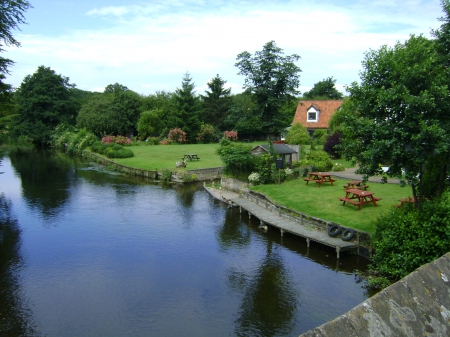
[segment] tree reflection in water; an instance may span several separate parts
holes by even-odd
[[[294,327],[293,321],[295,317],[297,309],[299,294],[295,291],[296,287],[283,264],[282,258],[277,254],[276,249],[272,252],[272,243],[268,242],[267,253],[261,263],[252,274],[246,277],[249,282],[245,285],[244,296],[240,309],[238,318],[236,324],[235,332],[237,336],[261,336],[290,335]]]
[[[11,218],[10,211],[10,203],[2,193],[0,196],[0,335],[12,337],[15,336],[39,336],[32,319],[32,314],[27,304],[23,299],[18,275],[23,263],[20,253],[20,231],[17,221]]]

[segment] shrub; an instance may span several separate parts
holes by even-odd
[[[332,171],[336,172],[345,171],[345,167],[341,164],[340,163],[336,163],[333,167]]]
[[[169,145],[173,142],[169,139],[165,138],[161,140],[160,143],[162,145]]]
[[[226,139],[228,139],[232,141],[236,141],[238,138],[238,132],[233,130],[229,131],[225,131],[224,133],[224,136],[222,136]]]
[[[255,166],[255,157],[251,153],[251,146],[243,144],[237,143],[232,142],[228,139],[223,138],[220,142],[220,145],[216,152],[220,157],[224,164],[224,172],[232,174],[238,174],[247,172],[251,172]]]
[[[109,158],[126,158],[133,157],[134,153],[128,148],[126,148],[121,145],[114,143],[106,143],[98,141],[95,141],[91,146],[91,150],[94,152],[106,155]]]
[[[248,177],[249,182],[256,185],[258,184],[260,180],[260,176],[259,173],[255,172],[252,172]]]
[[[186,134],[183,130],[179,128],[175,128],[175,129],[170,130],[167,137],[170,141],[180,143],[187,142]]]
[[[339,146],[343,137],[342,133],[338,131],[339,132],[336,132],[330,136],[328,138],[323,148],[325,152],[327,152],[331,157],[336,158],[340,158]]]
[[[286,142],[289,144],[295,144],[300,145],[311,144],[311,138],[307,130],[303,125],[299,123],[295,123],[292,127],[290,127],[286,136]]]
[[[331,159],[327,153],[323,151],[311,150],[308,159],[312,164],[314,171],[326,172],[332,170],[333,166]]]
[[[214,128],[211,124],[202,123],[200,129],[200,130],[196,138],[197,142],[209,143],[217,141],[216,137],[216,133]]]
[[[164,182],[170,182],[170,181],[172,177],[172,172],[170,170],[166,169],[165,169],[160,173],[162,173],[161,177]]]
[[[400,279],[419,267],[436,259],[450,251],[450,191],[445,191],[440,198],[432,201],[425,201],[420,209],[416,208],[413,204],[395,208],[391,212],[380,217],[372,239],[374,251],[371,268],[379,273],[392,279]]]
[[[114,143],[122,145],[130,145],[131,143],[131,139],[127,137],[119,135],[118,136],[106,135],[102,138],[102,142],[110,144],[110,143]]]
[[[158,137],[148,137],[146,140],[146,145],[159,145],[160,143],[160,141]]]

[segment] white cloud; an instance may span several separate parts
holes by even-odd
[[[440,26],[436,18],[442,15],[438,4],[416,0],[412,0],[405,4],[399,1],[353,1],[341,7],[338,2],[316,4],[292,2],[277,3],[269,2],[253,3],[242,1],[218,2],[214,8],[202,1],[178,1],[174,0],[135,5],[96,7],[86,12],[88,17],[98,21],[98,29],[76,29],[64,34],[46,35],[22,35],[17,38],[23,44],[21,49],[10,48],[7,56],[17,62],[10,80],[17,87],[27,74],[33,73],[39,65],[52,66],[82,89],[91,90],[102,88],[111,83],[119,82],[138,92],[151,93],[157,90],[173,90],[180,85],[183,74],[189,71],[200,93],[206,88],[206,82],[218,73],[232,87],[233,92],[239,92],[244,79],[237,75],[236,56],[245,49],[251,53],[261,49],[266,42],[273,40],[288,54],[296,53],[302,57],[298,64],[303,71],[301,75],[301,85],[308,90],[318,81],[333,76],[341,87],[358,79],[358,73],[364,53],[370,49],[377,49],[384,44],[393,45],[396,41],[408,39],[410,33],[422,33],[428,36],[431,29]]]

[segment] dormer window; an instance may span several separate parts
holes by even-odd
[[[319,112],[320,111],[316,110],[313,106],[309,108],[307,112],[307,122],[318,122],[319,116]]]

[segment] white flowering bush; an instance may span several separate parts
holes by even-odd
[[[293,174],[293,170],[289,168],[286,168],[285,171],[285,173],[288,177],[292,175]]]
[[[345,171],[345,167],[341,164],[339,163],[335,163],[335,165],[334,165],[332,170],[335,172],[344,171]]]
[[[255,172],[252,172],[249,176],[248,178],[249,182],[254,184],[258,184],[260,180],[260,176],[259,173]]]

